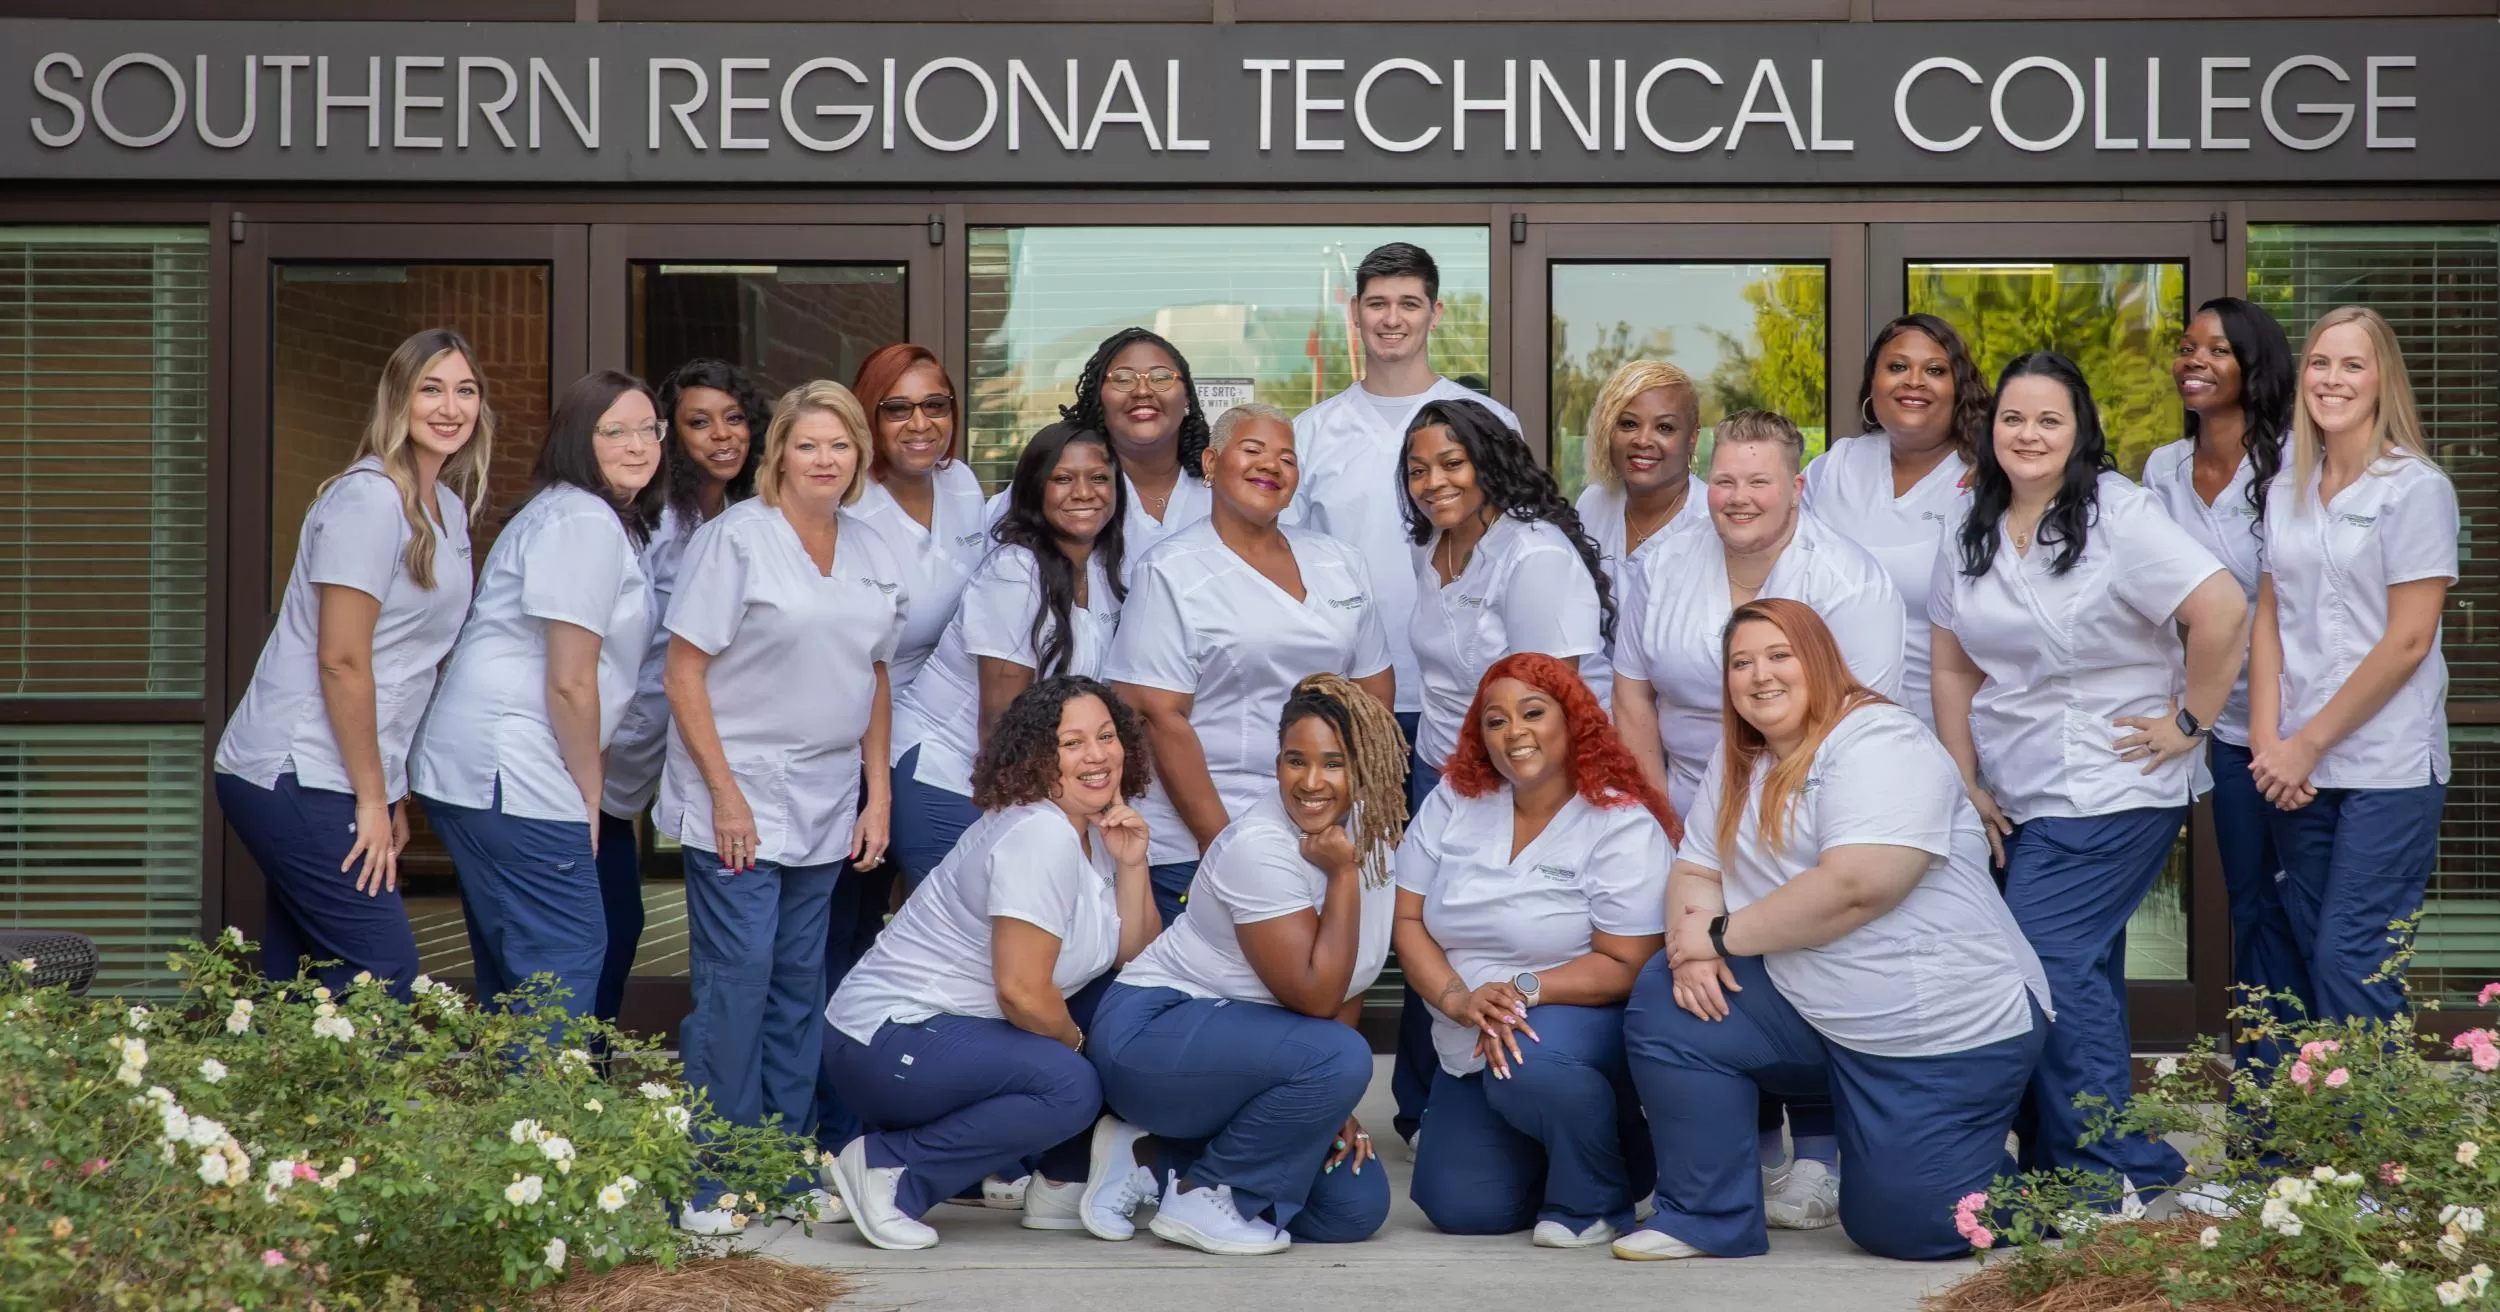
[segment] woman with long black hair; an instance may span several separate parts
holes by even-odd
[[[2177,1152],[2149,1135],[2089,1137],[2075,1097],[2088,1092],[2121,1107],[2131,1094],[2123,945],[2126,924],[2162,869],[2195,794],[2205,790],[2200,742],[2235,683],[2246,648],[2248,606],[2227,571],[2141,489],[2116,472],[2087,382],[2070,359],[2045,350],[2016,357],[1998,379],[1993,440],[1978,451],[1967,512],[1938,558],[1930,591],[1935,728],[1956,763],[2003,872],[2005,900],[2042,963],[2057,1012],[2027,1096],[2037,1126],[2022,1145],[2025,1168],[2075,1168],[2108,1176],[2110,1208],[2124,1207],[2132,1190],[2174,1187],[2185,1168]]]

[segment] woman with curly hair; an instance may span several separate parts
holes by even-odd
[[[1807,511],[1880,562],[1905,607],[1904,655],[1900,689],[1905,707],[1932,724],[1925,604],[1938,540],[1954,517],[1977,445],[1988,440],[1992,403],[1987,383],[1958,333],[1946,321],[1929,314],[1909,314],[1893,320],[1877,333],[1865,360],[1858,417],[1868,428],[1855,438],[1835,442],[1805,469],[1804,504]]]
[[[1039,1154],[1037,1187],[1085,1179],[1091,1126],[1102,1108],[1099,1078],[1084,1057],[1087,1025],[1110,969],[1137,956],[1159,931],[1147,870],[1148,830],[1128,802],[1143,793],[1149,775],[1139,720],[1108,687],[1089,678],[1061,676],[1039,680],[1009,705],[975,767],[974,801],[985,813],[909,900],[827,1004],[829,1073],[843,1100],[868,1130],[842,1148],[827,1170],[864,1238],[881,1249],[925,1249],[939,1239],[919,1217],[989,1175],[1022,1175],[1020,1161]]]
[[[1098,1010],[1091,1053],[1111,1112],[1095,1130],[1092,1168],[1082,1190],[1039,1189],[1027,1195],[1028,1224],[1047,1213],[1106,1239],[1130,1238],[1129,1208],[1161,1195],[1152,1233],[1175,1243],[1226,1256],[1282,1252],[1294,1242],[1352,1242],[1377,1232],[1389,1209],[1388,1180],[1353,1112],[1373,1074],[1370,1048],[1357,1030],[1364,993],[1386,963],[1394,904],[1390,865],[1406,816],[1400,786],[1405,744],[1389,708],[1339,675],[1317,674],[1300,681],[1281,713],[1273,790],[1230,824],[1209,847],[1183,916],[1119,976]],[[1160,1183],[1134,1162],[1133,1143],[1147,1133],[1175,1147],[1185,1160]]]
[[[1766,1252],[1765,1194],[1742,1134],[1763,1088],[1831,1095],[1850,1171],[1839,1192],[1839,1224],[1867,1251],[1899,1259],[1947,1259],[1971,1251],[1953,1223],[1954,1202],[2014,1170],[2003,1146],[2048,1029],[2049,988],[2040,963],[1990,880],[1988,842],[1950,756],[1917,719],[1853,678],[1829,629],[1804,603],[1767,598],[1737,608],[1722,641],[1724,744],[1710,768],[1669,879],[1666,903],[1674,912],[1668,950],[1643,967],[1624,1017],[1624,1039],[1656,1149],[1657,1211],[1643,1228],[1614,1241],[1614,1254],[1635,1261]]]
[[[1599,561],[1620,607],[1623,582],[1633,559],[1668,536],[1666,530],[1706,503],[1706,487],[1691,469],[1699,428],[1699,395],[1691,377],[1677,366],[1650,358],[1626,362],[1606,381],[1591,409],[1586,430],[1586,487],[1574,504],[1585,531],[1596,544]],[[1582,660],[1583,678],[1611,713],[1612,638],[1603,650]]]
[[[1144,327],[1130,327],[1105,338],[1085,365],[1077,384],[1075,405],[1060,408],[1062,419],[1109,436],[1124,478],[1127,508],[1123,527],[1131,565],[1162,538],[1207,518],[1211,510],[1210,486],[1203,465],[1212,434],[1184,356],[1167,340]],[[990,512],[994,520],[1004,511],[1004,496],[991,499]]]
[[[1580,1247],[1606,1243],[1631,1226],[1634,1202],[1648,1191],[1654,1167],[1621,1043],[1623,1006],[1639,970],[1663,943],[1667,859],[1680,829],[1668,804],[1621,745],[1608,718],[1568,662],[1524,652],[1496,662],[1484,675],[1444,781],[1410,822],[1398,856],[1394,945],[1410,983],[1430,1001],[1439,1064],[1417,1142],[1411,1197],[1438,1228],[1454,1234],[1503,1234],[1532,1226],[1538,1247]]]

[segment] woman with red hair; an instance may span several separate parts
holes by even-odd
[[[1665,872],[1676,821],[1663,796],[1645,779],[1570,661],[1522,652],[1497,661],[1482,678],[1441,784],[1410,822],[1398,856],[1394,945],[1411,984],[1430,1004],[1440,1072],[1425,1108],[1410,1194],[1434,1225],[1451,1234],[1501,1234],[1529,1228],[1539,1247],[1580,1247],[1606,1243],[1631,1225],[1633,1204],[1648,1188],[1654,1165],[1623,1052],[1622,1013],[1636,975],[1662,944]]]
[[[1886,1258],[1942,1260],[1991,1243],[1984,1216],[1959,1212],[1955,1203],[2016,1168],[2003,1146],[2048,1031],[2049,989],[2040,963],[1992,882],[1989,842],[1952,758],[1917,717],[1854,679],[1831,630],[1807,604],[1764,598],[1736,608],[1721,641],[1723,745],[1708,768],[1666,889],[1673,922],[1667,950],[1642,969],[1624,1016],[1624,1042],[1656,1151],[1657,1208],[1645,1227],[1614,1241],[1615,1256],[1637,1260],[1762,1254],[1768,1248],[1763,1183],[1745,1134],[1762,1092],[1831,1098],[1846,1172],[1837,1183],[1838,1222],[1859,1246]]]

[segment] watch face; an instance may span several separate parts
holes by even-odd
[[[1514,985],[1521,993],[1533,995],[1539,991],[1539,980],[1537,974],[1524,972],[1515,977]]]

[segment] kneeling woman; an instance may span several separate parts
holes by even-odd
[[[1281,713],[1275,790],[1228,825],[1207,850],[1182,917],[1110,986],[1097,1013],[1091,1054],[1113,1119],[1097,1132],[1097,1178],[1089,1179],[1082,1216],[1101,1238],[1127,1238],[1127,1225],[1110,1214],[1132,1203],[1127,1143],[1146,1132],[1195,1162],[1168,1176],[1152,1232],[1173,1242],[1228,1256],[1281,1252],[1293,1241],[1348,1242],[1368,1238],[1385,1221],[1390,1203],[1386,1170],[1371,1159],[1369,1136],[1351,1116],[1373,1073],[1370,1048],[1356,1029],[1363,995],[1385,964],[1394,905],[1389,863],[1403,824],[1403,739],[1389,708],[1340,676],[1322,673],[1301,680]],[[1028,1198],[1028,1217],[1046,1205],[1040,1193]]]
[[[1394,943],[1409,980],[1434,1009],[1433,1038],[1441,1068],[1425,1110],[1411,1197],[1437,1227],[1450,1233],[1497,1234],[1533,1227],[1538,1246],[1576,1247],[1605,1243],[1626,1228],[1651,1176],[1648,1142],[1624,1060],[1621,1017],[1636,974],[1662,946],[1665,878],[1674,821],[1666,801],[1643,776],[1570,662],[1523,652],[1494,663],[1481,682],[1447,775],[1410,823],[1398,856]]]
[[[1648,1225],[1613,1244],[1618,1258],[1760,1255],[1767,1247],[1762,1185],[1749,1139],[1760,1091],[1832,1098],[1841,1146],[1840,1225],[1865,1250],[1894,1259],[1942,1259],[1970,1251],[1952,1223],[1955,1201],[2015,1166],[2003,1147],[2043,1043],[2050,1000],[2043,970],[1991,881],[1988,840],[1951,757],[1914,715],[1856,682],[1826,624],[1803,602],[1765,598],[1737,608],[1722,641],[1727,735],[1704,780],[1667,892],[1676,919],[1667,952],[1644,968],[1625,1015],[1625,1042],[1657,1152],[1657,1208]]]
[[[842,1148],[833,1166],[834,1182],[864,1238],[884,1249],[933,1247],[938,1235],[917,1218],[992,1173],[1021,1174],[1018,1162],[1039,1154],[1042,1182],[1081,1180],[1102,1095],[1093,1067],[1082,1057],[1096,978],[1140,952],[1159,930],[1147,869],[1147,831],[1127,802],[1144,791],[1148,770],[1137,717],[1104,686],[1088,678],[1056,677],[1040,681],[1010,703],[974,771],[974,801],[985,813],[915,892],[828,1003],[828,1068],[837,1092],[870,1131]]]

